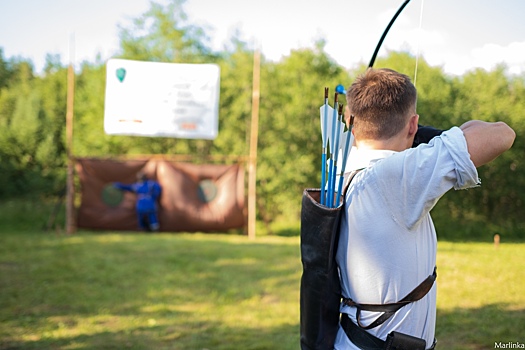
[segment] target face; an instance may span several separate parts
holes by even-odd
[[[103,189],[101,194],[103,202],[107,205],[111,207],[117,207],[122,201],[124,197],[124,195],[122,191],[116,188],[111,184],[107,184]]]
[[[217,187],[213,181],[208,179],[204,180],[203,180],[199,183],[198,190],[198,194],[199,198],[203,203],[207,203],[210,202],[216,197],[217,193]]]

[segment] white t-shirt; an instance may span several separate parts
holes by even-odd
[[[480,184],[476,168],[470,159],[465,138],[461,129],[454,127],[426,144],[400,152],[381,150],[353,150],[349,157],[347,171],[363,168],[353,179],[346,196],[345,213],[342,220],[339,244],[336,258],[340,269],[343,296],[362,304],[381,304],[398,302],[430,275],[435,267],[437,242],[435,229],[429,213],[442,195],[452,188],[459,189],[474,187]],[[436,311],[436,284],[421,300],[405,305],[383,324],[367,332],[384,340],[392,330],[425,339],[429,347],[434,340]],[[347,337],[341,326],[336,339],[335,350],[358,349]],[[373,322],[381,313],[361,311],[361,323],[366,326]],[[356,308],[342,305],[341,312],[349,315],[351,320],[356,324]]]

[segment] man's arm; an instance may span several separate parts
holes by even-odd
[[[151,182],[153,183],[151,191],[152,198],[155,200],[156,200],[160,197],[162,189],[159,183],[155,181]]]
[[[476,120],[472,120],[461,125],[460,128],[464,133],[466,140],[470,157],[476,167],[479,167],[490,162],[509,149],[512,145],[516,136],[513,129],[503,122],[487,122]]]
[[[127,191],[134,192],[134,190],[132,185],[126,185],[119,182],[112,183],[114,187],[119,189],[122,190]]]

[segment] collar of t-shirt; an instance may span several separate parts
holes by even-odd
[[[349,154],[346,166],[345,173],[351,172],[358,169],[362,169],[370,166],[380,160],[388,157],[398,152],[390,150],[361,149],[359,149],[356,147],[352,147],[350,154]]]

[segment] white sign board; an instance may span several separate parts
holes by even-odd
[[[107,134],[200,139],[215,139],[218,133],[218,115],[220,80],[220,70],[217,64],[187,64],[148,62],[118,59],[111,59],[107,61],[106,74],[106,86],[104,120],[104,129]]]

